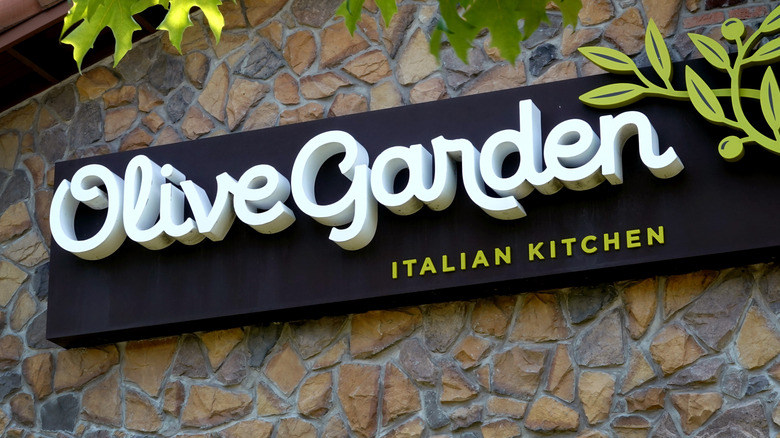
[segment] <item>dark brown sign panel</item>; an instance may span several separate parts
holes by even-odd
[[[378,154],[390,147],[420,144],[430,151],[433,138],[467,139],[479,150],[490,135],[505,129],[519,129],[518,102],[530,99],[541,110],[542,140],[557,124],[573,118],[585,120],[599,135],[599,116],[637,110],[649,119],[658,135],[661,153],[671,146],[686,168],[668,180],[655,177],[639,156],[636,136],[622,149],[623,184],[604,183],[583,192],[565,188],[549,196],[536,191],[520,200],[528,216],[508,221],[490,217],[467,196],[461,176],[453,204],[440,212],[426,208],[407,216],[396,215],[379,205],[376,234],[365,248],[347,252],[328,239],[330,228],[302,213],[291,196],[285,204],[295,213],[296,221],[281,233],[261,234],[236,219],[223,241],[186,246],[180,243],[153,252],[128,238],[117,252],[99,260],[83,260],[54,244],[52,248],[47,338],[63,346],[84,345],[281,320],[304,318],[429,301],[438,301],[584,283],[606,276],[628,278],[729,263],[740,264],[769,259],[780,245],[779,158],[762,150],[748,148],[745,158],[733,164],[723,160],[715,148],[731,132],[705,122],[687,103],[646,99],[625,109],[595,110],[582,105],[576,97],[613,79],[607,76],[529,87],[200,140],[175,145],[58,163],[56,169],[57,185],[87,164],[100,163],[122,178],[130,159],[142,153],[161,166],[168,162],[205,189],[211,201],[217,193],[216,176],[225,171],[236,179],[255,164],[268,164],[290,179],[297,153],[313,137],[330,130],[346,131],[367,149],[372,166]],[[339,199],[350,184],[337,170],[337,160],[329,160],[316,178],[316,198],[324,203]],[[81,206],[76,217],[76,232],[83,240],[98,231],[106,215]],[[510,175],[518,166],[516,153],[507,157],[504,172]]]

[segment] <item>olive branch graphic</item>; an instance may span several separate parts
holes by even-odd
[[[643,84],[617,83],[603,86],[581,95],[579,99],[587,105],[598,108],[614,108],[631,104],[645,97],[658,97],[677,100],[690,100],[699,114],[711,123],[727,126],[744,134],[744,136],[731,135],[723,139],[718,146],[718,152],[726,161],[738,161],[745,155],[744,145],[757,144],[780,156],[780,91],[777,80],[771,68],[767,66],[760,89],[740,88],[742,70],[749,66],[770,64],[780,58],[780,38],[771,40],[755,49],[762,38],[780,32],[780,5],[766,17],[756,32],[746,39],[746,30],[741,20],[734,18],[725,21],[721,27],[723,38],[736,44],[737,52],[732,62],[726,49],[713,39],[702,35],[692,33],[688,35],[707,62],[720,71],[727,73],[731,79],[729,88],[711,89],[689,65],[685,69],[686,90],[675,90],[671,83],[672,73],[671,57],[662,36],[654,22],[650,20],[645,37],[646,51],[652,67],[662,82],[662,87],[650,81],[628,56],[614,49],[602,47],[588,47],[579,49],[584,56],[603,69],[618,74],[635,74]],[[770,136],[766,135],[754,126],[744,113],[742,103],[742,99],[758,99]],[[727,116],[718,98],[729,98],[733,109],[733,117]]]

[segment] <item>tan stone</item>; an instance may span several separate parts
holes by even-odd
[[[317,438],[317,431],[312,423],[296,418],[286,418],[281,420],[278,427],[277,436],[279,438]]]
[[[387,426],[390,422],[407,414],[419,411],[421,408],[420,396],[416,388],[409,378],[399,369],[391,363],[387,363],[385,371],[382,410],[383,425]]]
[[[300,98],[298,92],[298,85],[295,79],[290,74],[282,73],[274,80],[274,96],[280,103],[288,105],[294,105],[300,103]]]
[[[146,148],[150,145],[153,140],[152,135],[142,128],[138,127],[134,129],[126,136],[121,140],[119,151],[125,151],[136,150]]]
[[[153,143],[154,147],[155,146],[170,144],[181,142],[183,140],[173,127],[169,126],[165,126],[162,130],[158,135],[156,139]]]
[[[214,124],[208,117],[204,115],[202,111],[196,107],[192,107],[187,113],[181,126],[182,131],[188,139],[193,140],[201,136],[210,132],[214,128]]]
[[[11,263],[6,261],[0,261],[0,307],[6,307],[20,286],[27,278],[28,275]]]
[[[526,75],[523,63],[518,62],[516,66],[506,64],[496,66],[487,71],[482,73],[475,79],[464,87],[462,95],[469,95],[482,93],[518,87],[522,85],[526,82]]]
[[[230,79],[230,73],[227,65],[222,62],[213,73],[208,83],[198,98],[198,101],[204,109],[215,118],[220,121],[225,121],[225,107]]]
[[[19,148],[19,135],[13,132],[0,135],[0,167],[11,171],[14,167]]]
[[[283,55],[292,70],[299,76],[310,67],[316,59],[317,51],[316,43],[313,35],[308,29],[294,33],[288,37],[284,48]]]
[[[19,362],[22,356],[24,346],[22,341],[19,337],[12,335],[6,335],[1,337],[0,338],[0,370],[7,370],[15,367]]]
[[[18,424],[25,426],[35,426],[36,416],[34,403],[32,397],[28,394],[22,393],[18,393],[11,398],[9,403],[11,407],[12,417]]]
[[[121,425],[121,405],[119,379],[119,373],[115,371],[104,379],[84,391],[82,402],[82,416],[91,421],[101,424],[117,427]]]
[[[580,376],[578,384],[578,395],[582,403],[584,412],[589,424],[593,425],[602,422],[608,418],[611,410],[612,400],[615,390],[615,377],[609,374],[600,372],[583,372]]]
[[[38,127],[37,129],[39,132],[47,129],[57,124],[59,122],[48,108],[43,107],[40,112],[38,122]],[[2,141],[0,138],[0,144]],[[32,151],[32,149],[29,150]]]
[[[519,422],[505,419],[482,425],[480,430],[484,438],[511,438],[521,436],[521,427]]]
[[[54,388],[56,392],[79,387],[96,377],[103,374],[115,365],[119,363],[119,357],[118,352],[115,346],[111,345],[98,348],[83,348],[60,351],[57,356],[57,365],[54,380]]]
[[[481,299],[477,301],[472,312],[471,321],[473,329],[476,333],[498,337],[502,337],[506,332],[515,306],[516,298],[507,296],[499,296],[486,299]]]
[[[21,235],[32,227],[31,219],[24,202],[19,202],[9,207],[0,217],[0,242],[4,242],[8,240]]]
[[[651,354],[656,363],[660,365],[665,375],[671,374],[681,368],[692,363],[704,354],[705,350],[699,345],[693,337],[677,324],[673,324],[662,329],[654,338],[651,344],[650,349]]]
[[[641,350],[632,346],[631,355],[629,362],[629,369],[623,382],[620,392],[624,394],[656,377],[652,367]]]
[[[601,28],[580,28],[575,31],[572,27],[567,27],[562,31],[561,48],[561,53],[565,58],[575,53],[577,49],[585,45],[592,43],[600,38],[603,32]]]
[[[664,289],[664,300],[663,304],[664,310],[664,319],[668,319],[672,314],[684,307],[705,291],[718,275],[717,271],[700,271],[690,274],[680,275],[668,277]]]
[[[334,117],[365,112],[368,110],[368,103],[365,97],[358,94],[339,94],[333,101],[329,110],[328,115],[330,117]]]
[[[146,116],[142,119],[142,123],[150,130],[154,133],[158,132],[161,127],[166,123],[161,116],[156,112],[152,112]]]
[[[242,11],[241,2],[225,2],[220,5],[219,9],[222,14],[225,21],[224,29],[240,29],[245,28],[247,24]]]
[[[425,78],[438,69],[439,63],[435,57],[430,52],[428,39],[421,29],[417,29],[412,36],[401,54],[398,61],[397,74],[398,81],[403,85],[407,85],[418,82]]]
[[[249,38],[246,34],[242,33],[236,34],[222,32],[220,40],[217,44],[213,34],[209,33],[209,37],[212,43],[217,58],[222,58],[245,44]],[[244,52],[239,54],[243,56]]]
[[[279,117],[279,125],[282,126],[302,122],[321,119],[323,118],[324,112],[322,105],[312,102],[293,110],[287,110],[282,112]]]
[[[178,418],[185,398],[185,394],[184,385],[178,381],[174,381],[166,384],[163,394],[163,411],[173,416]]]
[[[46,179],[46,184],[49,188],[54,186],[54,169],[53,167],[47,171],[46,174],[45,181]]]
[[[160,428],[162,424],[162,416],[147,398],[134,391],[128,391],[125,397],[125,426],[129,429],[142,432],[157,432]]]
[[[258,34],[272,43],[277,50],[281,49],[282,45],[283,29],[283,25],[277,21],[273,21],[266,26],[258,30]]]
[[[325,28],[321,33],[320,68],[329,68],[336,65],[351,55],[358,53],[365,49],[369,46],[368,42],[362,37],[357,34],[351,36],[349,31],[343,21]]]
[[[491,390],[490,377],[490,365],[485,364],[476,369],[474,373],[476,377],[477,381],[482,387],[486,389]]]
[[[642,4],[648,20],[653,20],[663,36],[667,37],[673,34],[678,24],[678,18],[682,3],[682,0],[661,1],[651,0],[642,0]]]
[[[15,130],[22,132],[29,130],[32,127],[38,107],[38,105],[35,101],[31,101],[27,105],[15,110],[0,118],[0,126],[2,129]],[[91,71],[84,74],[86,74],[95,75]]]
[[[570,331],[562,312],[557,296],[553,294],[528,294],[523,297],[522,303],[518,312],[514,329],[509,337],[509,341],[524,341],[539,342],[564,339],[570,336]]]
[[[363,358],[371,356],[381,351],[412,333],[422,323],[422,316],[419,309],[412,307],[403,309],[372,311],[360,314],[354,315],[352,319],[350,341],[350,351],[353,358]]]
[[[396,85],[391,81],[386,81],[372,88],[370,94],[370,111],[396,107],[403,105],[403,98]]]
[[[408,29],[413,21],[416,10],[416,6],[412,4],[400,5],[397,12],[386,26],[384,26],[384,20],[381,20],[384,30],[382,34],[382,39],[385,46],[390,57],[394,58],[405,37]]]
[[[392,70],[389,62],[386,56],[379,50],[373,50],[360,55],[348,62],[343,68],[346,72],[359,79],[372,84],[376,83],[392,74]]]
[[[563,80],[572,79],[578,77],[576,63],[573,61],[562,61],[554,64],[543,74],[533,81],[534,85],[541,84],[561,81]]]
[[[261,105],[253,111],[253,112],[246,120],[243,126],[243,130],[247,131],[256,129],[260,129],[275,126],[279,116],[278,107],[276,104],[268,102]]]
[[[651,425],[649,421],[643,417],[636,415],[626,415],[615,418],[611,423],[612,429],[617,437],[618,438],[646,438],[650,431]]]
[[[604,36],[607,40],[615,44],[620,51],[628,55],[633,55],[639,53],[644,47],[645,25],[640,12],[636,7],[631,7],[624,12],[620,17],[612,21],[607,27]]]
[[[155,397],[159,394],[164,376],[172,361],[177,345],[178,338],[173,337],[159,339],[128,342],[125,349],[125,359],[123,365],[123,372],[126,380],[135,383],[148,394]]]
[[[118,81],[117,77],[107,68],[100,66],[87,71],[80,75],[76,81],[76,85],[79,95],[81,101],[91,100],[101,96],[106,91],[117,85]]]
[[[442,78],[438,77],[432,77],[434,78],[427,79],[414,85],[409,94],[410,102],[414,104],[440,100],[448,97],[446,87]]]
[[[648,389],[636,391],[626,396],[625,398],[627,405],[628,412],[644,411],[649,410],[663,409],[665,401],[666,391],[664,388],[648,388]]]
[[[105,141],[111,141],[119,137],[126,132],[135,121],[138,114],[138,111],[133,107],[128,107],[111,110],[106,112],[106,116],[104,121]]]
[[[17,332],[22,329],[36,312],[37,306],[35,299],[27,292],[25,291],[19,294],[14,305],[13,311],[10,318],[10,325],[11,329]]]
[[[287,0],[243,0],[246,7],[246,15],[249,22],[252,27],[255,27],[264,22],[276,14],[287,2]]]
[[[50,353],[42,353],[25,358],[22,363],[22,373],[27,383],[32,390],[35,397],[39,400],[44,398],[52,393],[53,357]]]
[[[265,84],[241,78],[235,78],[229,92],[227,106],[227,123],[229,128],[233,130],[241,123],[249,110],[253,106],[265,96],[270,91],[270,87]],[[277,111],[274,104],[274,122]]]
[[[247,421],[243,421],[223,430],[219,434],[220,438],[270,438],[273,431],[273,423],[257,420],[249,420]]]
[[[380,366],[352,364],[345,364],[340,367],[338,387],[338,396],[344,413],[352,431],[359,436],[366,438],[374,436],[377,430],[377,416],[379,397],[379,380],[381,371]]]
[[[275,394],[270,388],[261,383],[257,387],[257,412],[260,417],[279,415],[288,412],[291,406],[283,399]]]
[[[304,98],[309,99],[320,99],[334,95],[339,88],[350,85],[350,82],[338,75],[332,72],[325,72],[327,73],[303,77],[300,81],[300,91]]]
[[[298,412],[306,416],[317,418],[321,417],[329,411],[332,403],[332,373],[321,373],[308,378],[301,386],[298,397]]]
[[[53,196],[53,192],[48,190],[42,190],[35,193],[35,217],[40,231],[45,242],[50,246],[51,244],[50,215],[50,208]]]
[[[737,361],[744,367],[748,369],[752,369],[764,366],[773,359],[780,353],[780,338],[773,318],[770,320],[766,314],[755,304],[750,307],[737,337],[736,343]]]
[[[508,351],[494,355],[494,365],[491,386],[492,390],[497,393],[530,400],[534,395],[540,383],[545,362],[547,350],[538,350],[526,349],[516,346]]]
[[[150,86],[146,84],[142,84],[138,89],[138,109],[145,112],[150,112],[158,106],[163,105],[163,100],[159,93]]]
[[[126,105],[132,103],[135,98],[136,91],[136,87],[125,85],[118,89],[110,90],[103,95],[104,104],[106,109]]]
[[[382,437],[383,438],[421,438],[426,428],[424,422],[419,417],[406,422],[398,426]]]
[[[695,12],[699,10],[699,0],[686,0],[686,7],[689,12]]]
[[[379,36],[378,25],[377,21],[373,16],[366,13],[362,13],[360,21],[357,22],[357,25],[370,40],[375,42],[379,42]]]
[[[631,337],[637,339],[643,335],[654,318],[657,305],[657,294],[658,284],[656,278],[652,278],[638,282],[627,287],[624,291],[624,298],[627,314],[627,328]]]
[[[579,415],[576,411],[551,397],[543,396],[536,401],[532,406],[524,423],[526,428],[535,431],[545,432],[572,431],[576,431],[579,424]]]
[[[347,351],[348,348],[346,339],[341,339],[334,345],[317,358],[312,367],[313,370],[317,370],[335,365],[341,362],[343,356]]]
[[[579,12],[578,17],[581,23],[586,26],[597,25],[605,22],[614,16],[614,8],[610,0],[586,0],[582,2],[582,8]]]
[[[306,370],[299,356],[292,348],[289,344],[285,344],[280,351],[272,356],[268,361],[264,371],[265,375],[284,393],[289,396],[300,382],[306,373]]]
[[[0,410],[0,434],[4,433],[5,432],[7,427],[11,420],[8,416],[4,411]]]
[[[242,417],[248,414],[252,407],[252,398],[247,394],[230,392],[216,387],[196,385],[190,388],[189,395],[181,413],[181,424],[185,426],[202,427],[213,427]]]
[[[44,243],[39,235],[34,232],[29,232],[5,249],[3,255],[7,258],[24,266],[29,267],[35,266],[49,258],[49,254]]]
[[[486,404],[488,415],[493,416],[509,417],[515,419],[522,419],[525,414],[527,408],[527,404],[528,403],[508,398],[498,397],[491,396],[488,400]]]
[[[33,179],[33,184],[35,188],[40,187],[43,183],[45,175],[45,169],[46,165],[42,158],[38,155],[34,155],[24,160],[24,163],[30,172]]]
[[[453,356],[460,364],[462,368],[467,369],[476,366],[485,356],[491,345],[487,340],[473,336],[468,336],[462,340],[453,352]]]
[[[479,394],[479,390],[478,386],[461,373],[458,367],[450,363],[441,363],[442,372],[441,376],[442,386],[442,392],[439,400],[444,403],[453,402],[460,402],[470,400],[474,398]]]
[[[549,375],[545,390],[566,401],[571,402],[574,400],[575,383],[575,375],[568,349],[568,345],[564,344],[558,344],[551,363]]]
[[[720,409],[723,403],[722,394],[711,392],[709,393],[692,393],[672,394],[672,403],[680,415],[680,425],[685,433],[689,434],[702,425],[716,412]]]
[[[210,66],[209,63],[209,57],[200,52],[189,53],[185,58],[184,71],[186,77],[196,88],[200,89],[202,88],[208,74]]]

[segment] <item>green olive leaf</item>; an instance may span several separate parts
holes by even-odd
[[[592,107],[605,109],[614,108],[630,104],[642,98],[647,88],[636,84],[626,83],[616,83],[603,86],[581,95],[578,99],[585,104]]]
[[[780,90],[778,87],[778,83],[771,67],[768,67],[763,78],[760,90],[760,103],[763,114],[769,126],[774,130],[780,129]]]
[[[780,31],[780,6],[778,6],[765,18],[758,30],[761,34],[773,34]]]
[[[725,71],[729,68],[730,64],[728,53],[718,42],[713,39],[706,36],[693,33],[688,33],[688,35],[704,58],[714,67],[722,71]]]
[[[636,64],[626,55],[614,49],[603,47],[583,47],[578,49],[586,58],[604,70],[614,73],[636,73],[638,70]]]
[[[672,67],[671,58],[669,52],[662,35],[653,20],[650,19],[645,37],[646,52],[652,66],[660,78],[665,82],[671,81],[672,73]]]
[[[686,66],[686,84],[689,97],[695,108],[703,117],[709,121],[717,124],[721,124],[725,123],[726,119],[723,109],[720,103],[712,90],[704,81],[690,66]]]
[[[761,64],[768,64],[780,59],[780,39],[773,39],[760,47],[750,56],[746,60],[745,65]]]
[[[344,22],[351,34],[354,34],[358,22],[361,18],[361,13],[364,1],[365,0],[346,0],[336,9],[335,15],[344,17]]]
[[[168,31],[170,40],[173,46],[181,53],[181,45],[183,34],[187,27],[193,26],[190,17],[190,10],[194,7],[199,8],[206,18],[217,43],[219,43],[222,28],[224,27],[224,19],[218,7],[222,4],[221,0],[171,0],[169,11],[162,22],[157,29]]]

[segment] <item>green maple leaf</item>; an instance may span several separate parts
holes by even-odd
[[[197,6],[203,13],[207,19],[212,32],[214,35],[217,43],[219,43],[222,28],[224,27],[224,18],[217,7],[223,3],[219,0],[171,0],[169,6],[169,11],[162,23],[159,25],[158,29],[168,31],[171,43],[181,52],[181,43],[185,29],[189,27],[193,24],[190,18],[190,9]]]

